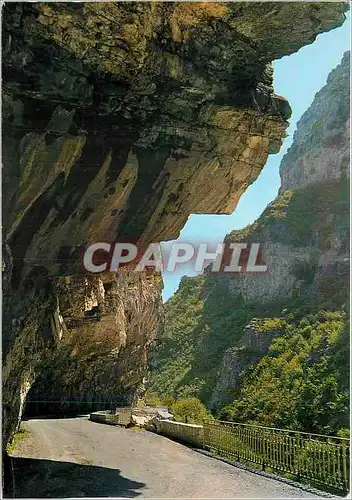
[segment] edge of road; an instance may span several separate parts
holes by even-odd
[[[347,498],[344,496],[337,496],[325,491],[319,490],[311,486],[296,482],[287,478],[257,469],[254,468],[233,460],[230,460],[220,456],[214,454],[209,451],[198,448],[193,448],[189,447],[198,453],[199,453],[226,463],[235,467],[260,476],[278,481],[302,490],[306,492],[314,494],[319,496],[323,498]]]
[[[193,446],[185,441],[181,441],[170,436],[161,435],[166,439],[176,442],[196,452],[208,457],[221,461],[239,469],[270,479],[281,482],[287,485],[322,498],[333,498],[337,499],[350,498],[347,496],[339,495],[335,495],[326,491],[318,489],[312,486],[289,479],[282,476],[254,468],[234,460],[227,459],[224,457],[215,454],[207,450]]]

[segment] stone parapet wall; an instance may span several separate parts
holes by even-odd
[[[119,416],[115,414],[113,414],[106,412],[95,412],[90,414],[90,418],[89,419],[94,422],[107,424],[112,425],[119,425]]]
[[[179,440],[199,447],[203,447],[204,439],[204,429],[202,425],[190,424],[183,423],[179,422],[175,422],[168,420],[160,420],[156,423],[157,433],[174,438]]]

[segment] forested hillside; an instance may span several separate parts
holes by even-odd
[[[349,199],[348,176],[349,124],[348,110],[349,96],[349,54],[345,54],[341,64],[329,76],[327,85],[317,94],[313,103],[300,120],[293,144],[281,165],[282,186],[279,194],[255,223],[241,230],[234,231],[225,238],[229,242],[258,241],[264,244],[268,273],[255,277],[244,274],[234,276],[207,274],[192,278],[183,278],[177,292],[166,304],[165,329],[150,353],[150,380],[146,397],[174,398],[197,397],[218,417],[227,420],[268,425],[320,433],[347,434],[349,421],[349,336],[348,315],[349,293],[348,283],[349,267]]]

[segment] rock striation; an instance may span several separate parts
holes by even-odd
[[[102,399],[133,397],[144,377],[147,345],[161,322],[159,277],[130,275],[128,270],[116,277],[86,277],[82,271],[82,254],[89,243],[123,241],[145,243],[175,238],[190,213],[231,213],[248,185],[257,178],[269,154],[279,151],[291,109],[285,99],[273,93],[271,60],[287,55],[312,42],[319,33],[343,24],[347,4],[219,3],[18,3],[7,3],[3,10],[3,140],[4,188],[3,192],[4,272],[3,383],[4,425],[3,440],[5,445],[18,425],[28,393],[33,385],[32,400],[44,393],[49,399],[86,398],[103,390]]]
[[[279,150],[290,113],[288,102],[273,92],[271,61],[288,54],[313,41],[317,34],[342,24],[346,4],[309,4],[174,3],[78,3],[74,4],[16,3],[5,5],[3,23],[4,137],[5,191],[5,229],[15,264],[13,280],[21,280],[37,262],[38,272],[52,275],[75,274],[81,270],[82,253],[88,244],[100,241],[114,242],[117,238],[142,243],[176,238],[190,213],[232,213],[245,188],[257,178],[269,155]]]

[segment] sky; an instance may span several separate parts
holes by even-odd
[[[268,204],[276,197],[280,184],[279,167],[282,158],[292,142],[293,134],[296,128],[297,122],[312,102],[316,93],[324,86],[331,70],[339,64],[345,51],[350,49],[350,11],[343,26],[329,32],[319,35],[313,44],[303,47],[296,53],[274,61],[274,87],[275,93],[284,96],[289,102],[293,111],[287,131],[287,136],[279,153],[269,156],[267,163],[257,179],[246,191],[242,196],[235,211],[232,215],[190,215],[178,239],[189,242],[214,242],[221,243],[226,235],[234,229],[241,229],[256,220]],[[163,296],[164,301],[171,297],[175,292],[183,275],[193,276],[197,274],[184,268],[177,272],[163,272],[164,285]],[[171,242],[161,244],[166,248]]]

